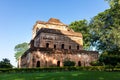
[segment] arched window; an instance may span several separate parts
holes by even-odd
[[[81,66],[81,61],[78,61],[78,66]]]
[[[57,61],[57,67],[60,67],[60,61]]]
[[[54,49],[56,49],[56,45],[54,43]]]
[[[64,49],[64,44],[62,44],[61,47],[61,49]]]
[[[49,48],[49,43],[46,43],[46,48]]]
[[[77,50],[79,50],[79,45],[77,45]]]
[[[71,46],[69,46],[69,49],[71,49]]]
[[[37,61],[36,67],[40,67],[40,61]]]

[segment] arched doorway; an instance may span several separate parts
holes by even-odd
[[[36,67],[40,67],[40,61],[37,61]]]
[[[60,61],[57,61],[57,67],[60,67]]]
[[[49,43],[46,43],[46,48],[49,48]]]
[[[69,46],[69,49],[71,49],[71,46]]]
[[[77,45],[77,50],[79,50],[79,45]]]
[[[61,47],[61,49],[64,49],[64,44],[62,44]]]
[[[78,61],[78,66],[81,66],[81,61]]]
[[[54,43],[54,49],[56,49],[56,45]]]

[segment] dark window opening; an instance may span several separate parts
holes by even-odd
[[[69,46],[69,49],[71,49],[71,46]]]
[[[54,45],[54,49],[56,49],[56,45]]]
[[[78,66],[81,66],[81,61],[78,61]]]
[[[49,43],[46,43],[46,48],[49,48]]]
[[[79,50],[79,45],[77,45],[77,50]]]
[[[64,49],[64,44],[62,44],[61,47],[61,49]]]
[[[40,61],[37,61],[36,67],[40,67]]]
[[[57,67],[60,67],[60,61],[57,61]]]

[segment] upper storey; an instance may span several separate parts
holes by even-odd
[[[69,29],[67,25],[62,23],[59,19],[51,18],[46,22],[42,21],[37,21],[33,28],[33,32],[32,30],[33,33],[32,38],[34,38],[35,37],[37,32],[42,28],[55,29],[59,30],[62,31],[60,30],[65,31],[70,31],[75,32],[73,31],[70,29]]]
[[[33,38],[31,43],[31,47],[47,48],[61,49],[65,49],[78,50],[82,50],[83,46],[83,38],[81,33],[79,33],[75,32],[66,25],[59,21],[58,19],[51,18],[47,21],[49,22],[37,21],[33,28],[33,35],[32,39]]]
[[[37,34],[34,39],[34,47],[45,48],[61,49],[65,49],[78,50],[82,50],[83,46],[82,35],[79,33],[67,31],[61,31],[63,30],[59,31],[61,30],[51,29],[45,28],[41,28],[37,33]]]

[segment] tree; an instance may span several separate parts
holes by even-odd
[[[120,56],[112,54],[108,54],[106,51],[105,53],[101,54],[99,58],[99,61],[102,63],[106,65],[110,65],[114,67],[118,64],[120,63]]]
[[[13,67],[12,64],[11,64],[9,59],[5,58],[3,58],[1,62],[0,60],[0,68],[12,68]]]
[[[83,46],[84,44],[83,48],[87,50],[91,49],[90,48],[90,41],[91,37],[90,39],[91,36],[89,32],[89,26],[87,20],[82,20],[78,21],[75,21],[70,24],[69,27],[75,31],[75,32],[79,32],[82,33],[83,37]]]
[[[119,61],[120,59],[120,4],[119,6],[117,2],[114,2],[114,6],[111,6],[111,8],[104,11],[105,12],[100,13],[92,19],[90,23],[91,29],[92,41],[91,41],[93,46],[96,46],[99,51],[103,53],[100,57],[99,59],[101,63],[102,62],[106,65],[110,65],[114,66],[120,63]],[[119,0],[114,0],[116,1],[117,1]],[[113,0],[109,0],[112,1],[113,1]]]
[[[17,61],[19,57],[23,55],[23,54],[29,47],[28,48],[28,43],[24,42],[24,43],[19,44],[15,46],[14,50],[15,52],[15,57]]]
[[[118,5],[120,4],[120,0],[106,0],[104,1],[108,1],[111,7],[115,7],[113,6]]]
[[[103,63],[97,60],[98,61],[94,61],[90,62],[90,65],[93,66],[103,66]]]
[[[119,20],[120,13],[120,9],[119,11],[120,6],[116,6],[112,8],[105,11],[101,13],[100,13],[91,20],[90,26],[92,27],[91,31],[92,37],[92,44],[96,46],[97,46],[98,49],[104,52],[105,51],[113,51],[120,48],[120,41],[119,43],[120,38],[120,34],[119,30],[120,32],[120,26],[119,28],[120,24],[119,25],[120,21],[120,18]]]

